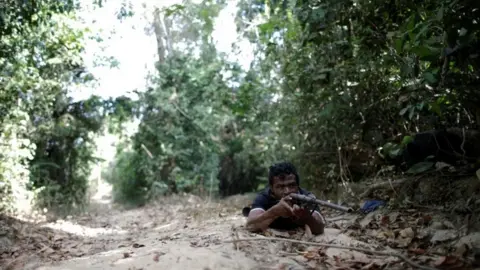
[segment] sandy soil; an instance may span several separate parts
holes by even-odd
[[[2,269],[72,270],[83,269],[277,269],[417,269],[397,256],[390,256],[384,252],[402,254],[426,269],[473,269],[466,256],[468,251],[480,243],[478,233],[461,234],[461,229],[443,217],[410,209],[395,212],[379,211],[365,215],[343,215],[338,217],[339,213],[324,211],[329,220],[325,234],[315,237],[303,230],[289,233],[270,230],[263,235],[248,233],[244,227],[245,219],[241,214],[241,209],[251,201],[252,196],[236,196],[217,202],[209,202],[193,195],[176,196],[141,208],[126,210],[111,204],[108,194],[99,198],[89,214],[65,220],[35,225],[29,224],[17,225],[16,230],[25,235],[17,239],[15,247],[3,253]],[[355,250],[316,246],[310,242],[359,248]],[[295,239],[305,242],[295,243],[265,240],[268,237]],[[226,242],[245,238],[263,239],[254,241]],[[364,250],[378,251],[373,254]]]

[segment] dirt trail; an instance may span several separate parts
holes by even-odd
[[[265,241],[247,241],[227,244],[223,241],[241,238],[261,238],[265,236],[248,233],[244,228],[245,220],[240,210],[251,201],[252,196],[236,196],[217,202],[209,202],[192,195],[169,197],[171,198],[141,208],[126,210],[111,205],[106,195],[98,199],[95,210],[86,215],[68,220],[44,224],[26,235],[19,246],[12,251],[14,259],[8,260],[2,269],[74,270],[85,269],[270,269],[413,269],[403,260],[397,257],[336,248],[315,247],[309,244]],[[365,216],[351,215],[333,218],[333,212],[327,213],[329,220],[325,234],[315,237],[302,230],[292,234],[270,230],[266,236],[280,237],[387,252],[398,252],[431,269],[437,266],[443,269],[471,269],[462,255],[446,257],[439,255],[447,253],[450,247],[457,246],[457,253],[462,240],[467,248],[478,244],[480,235],[470,234],[470,240],[462,237],[452,223],[445,223],[445,217],[409,210],[404,212],[374,212]],[[35,252],[21,251],[29,243]],[[449,268],[444,265],[456,266],[461,268]],[[26,228],[16,228],[25,232]]]
[[[66,270],[87,269],[156,269],[160,268],[165,269],[251,269],[255,267],[255,261],[246,257],[243,252],[232,249],[230,244],[221,244],[222,240],[231,238],[231,226],[240,226],[243,222],[243,218],[237,215],[227,214],[219,219],[218,213],[222,213],[222,209],[212,204],[207,207],[203,207],[201,200],[192,196],[188,198],[183,198],[183,202],[172,203],[162,206],[158,204],[124,212],[113,213],[90,220],[88,224],[96,223],[107,227],[114,226],[119,234],[103,235],[93,241],[102,242],[105,246],[103,252],[63,262],[57,265],[45,266],[36,269]]]

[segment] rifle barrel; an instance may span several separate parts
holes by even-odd
[[[329,202],[316,199],[305,195],[297,194],[290,194],[289,196],[293,199],[308,203],[310,203],[320,205],[344,212],[353,212],[353,210],[351,207],[347,207],[335,204]]]

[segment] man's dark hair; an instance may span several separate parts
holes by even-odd
[[[273,178],[276,177],[284,177],[290,174],[296,175],[295,176],[295,177],[297,185],[299,185],[299,180],[300,180],[296,169],[294,165],[288,162],[282,162],[274,164],[269,168],[269,173],[268,177],[269,183],[271,186],[273,183]]]

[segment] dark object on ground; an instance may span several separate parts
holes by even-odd
[[[378,207],[386,205],[387,204],[383,201],[379,200],[368,200],[370,201],[366,201],[361,209],[362,212],[365,213],[369,213],[377,209]]]
[[[460,161],[469,162],[476,162],[480,157],[480,151],[479,147],[480,141],[480,132],[471,130],[462,131],[462,129],[456,128],[449,129],[428,131],[416,134],[411,142],[407,144],[399,157],[394,162],[394,164],[405,170],[418,163],[424,161],[431,156],[431,161],[438,162],[444,162],[453,165],[457,165]]]

